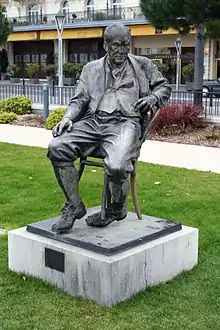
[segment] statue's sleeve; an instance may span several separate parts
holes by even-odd
[[[147,77],[149,80],[149,84],[151,92],[157,97],[158,101],[158,107],[160,108],[166,104],[170,97],[172,91],[168,81],[162,74],[158,69],[156,65],[149,59],[148,60],[147,67],[146,69],[147,73]]]
[[[87,71],[85,66],[84,66],[77,86],[75,95],[71,98],[67,111],[64,117],[65,118],[69,118],[74,121],[76,121],[81,117],[82,117],[87,108],[90,98],[88,90],[88,86]]]

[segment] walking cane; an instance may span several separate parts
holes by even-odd
[[[143,219],[141,214],[137,196],[136,181],[136,161],[133,161],[133,172],[131,173],[130,180],[131,193],[134,206],[137,216],[138,220],[142,220]],[[150,116],[152,117],[148,124],[147,123],[140,141],[142,146],[143,141],[145,141],[147,134],[154,121],[157,117],[160,111],[160,109],[154,109],[150,110],[151,114]],[[156,111],[155,115],[154,112],[154,111]],[[154,113],[154,117],[153,115]]]

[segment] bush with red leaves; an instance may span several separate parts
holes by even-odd
[[[177,103],[175,104],[169,104],[163,107],[153,123],[150,130],[151,132],[164,133],[171,133],[175,131],[185,132],[186,128],[198,128],[204,126],[204,116],[201,107],[195,106],[193,104]]]

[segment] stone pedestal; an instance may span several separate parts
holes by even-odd
[[[191,269],[197,264],[198,256],[198,229],[187,227],[161,219],[145,216],[143,220],[137,220],[135,213],[129,213],[126,220],[113,223],[108,228],[94,228],[88,227],[83,220],[76,221],[71,233],[63,235],[57,235],[51,232],[51,224],[57,219],[49,219],[18,229],[9,232],[9,268],[14,271],[37,277],[56,286],[62,290],[72,295],[92,300],[102,305],[110,306],[129,298],[149,286],[166,282],[182,272]],[[89,210],[90,214],[98,209],[94,208]]]

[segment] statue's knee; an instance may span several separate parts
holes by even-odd
[[[48,152],[47,154],[48,158],[52,160],[52,159],[56,158],[56,156],[59,149],[60,151],[61,145],[61,144],[58,139],[55,138],[49,143],[48,148]]]
[[[126,173],[125,172],[125,167],[121,164],[117,162],[112,162],[108,161],[107,163],[106,161],[106,171],[108,175],[116,179],[117,180],[124,178]]]

